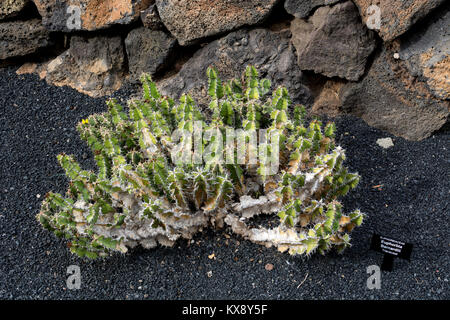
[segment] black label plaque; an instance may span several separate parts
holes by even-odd
[[[394,258],[401,258],[410,261],[413,245],[409,243],[404,242],[387,237],[376,234],[375,233],[372,237],[371,245],[370,249],[379,252],[384,253],[384,258],[380,269],[387,271],[392,271]]]

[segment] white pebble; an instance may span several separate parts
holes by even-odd
[[[376,142],[378,145],[386,149],[394,146],[394,144],[391,138],[381,138],[376,141]]]

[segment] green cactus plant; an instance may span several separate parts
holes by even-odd
[[[266,79],[260,80],[257,70],[252,66],[248,66],[241,80],[222,82],[214,68],[207,68],[208,92],[210,99],[209,110],[201,110],[187,93],[177,102],[160,94],[155,84],[147,74],[142,77],[143,99],[129,101],[128,112],[114,100],[108,101],[108,112],[93,115],[79,124],[77,130],[93,151],[99,172],[83,170],[73,157],[63,154],[57,157],[71,182],[66,195],[48,192],[37,217],[40,223],[58,236],[68,238],[70,250],[79,256],[93,258],[104,256],[116,251],[124,253],[131,247],[141,245],[147,249],[159,244],[170,246],[179,238],[190,238],[205,227],[229,225],[234,232],[249,240],[269,246],[273,245],[283,252],[308,255],[317,251],[323,254],[334,246],[340,252],[351,244],[349,234],[355,226],[361,225],[364,215],[358,209],[345,216],[338,199],[358,184],[359,176],[348,172],[343,163],[345,159],[344,150],[334,144],[335,124],[329,123],[324,126],[318,119],[305,124],[305,107],[293,104],[285,87],[279,87],[270,95],[271,82]],[[247,221],[260,214],[278,215],[281,224],[275,228],[249,227]],[[190,134],[175,138],[173,134],[177,129]],[[255,137],[249,133],[264,130],[255,144]],[[241,129],[241,137],[235,136],[235,129]],[[276,171],[271,170],[274,160],[277,164]],[[260,155],[256,160],[251,155]]]

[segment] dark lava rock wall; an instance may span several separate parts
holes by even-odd
[[[423,140],[448,123],[450,104],[450,5],[444,0],[264,0],[260,1],[220,0],[73,0],[69,1],[43,0],[0,1],[0,67],[13,64],[20,66],[18,73],[36,73],[50,84],[71,87],[95,98],[110,95],[127,83],[135,84],[144,72],[152,75],[163,92],[176,98],[184,91],[189,92],[201,105],[205,92],[205,71],[208,66],[214,65],[224,78],[237,77],[248,63],[258,67],[262,75],[271,79],[274,86],[283,85],[289,89],[294,102],[306,105],[311,113],[332,116],[347,113],[360,117],[370,125],[410,140]]]

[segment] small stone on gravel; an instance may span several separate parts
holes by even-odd
[[[391,138],[381,138],[376,141],[376,142],[378,145],[385,149],[387,149],[394,146],[393,141]]]

